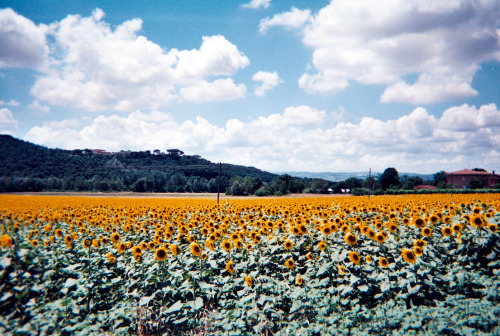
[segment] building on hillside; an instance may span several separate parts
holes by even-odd
[[[413,188],[415,190],[436,190],[436,187],[432,185],[418,185]]]
[[[448,173],[446,173],[446,183],[450,185],[454,188],[465,189],[469,186],[470,182],[474,180],[478,181],[483,182],[486,187],[490,188],[495,185],[500,183],[500,175],[495,174],[495,170],[491,173],[484,171],[479,171],[467,169],[462,170]]]
[[[109,155],[113,153],[107,151],[103,149],[91,149],[92,154],[101,155]]]

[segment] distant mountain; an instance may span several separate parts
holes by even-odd
[[[14,138],[9,135],[0,135],[0,191],[74,190],[79,191],[94,190],[105,191],[112,190],[119,191],[123,190],[161,192],[216,192],[220,164],[211,162],[196,155],[186,155],[179,149],[170,149],[163,153],[159,150],[152,151],[122,151],[115,153],[92,149],[76,149],[72,150],[52,149]],[[271,182],[277,175],[256,168],[223,163],[221,171],[222,193],[228,185],[230,179],[237,176],[258,178],[265,182]]]
[[[361,179],[365,179],[369,176],[369,172],[306,172],[303,171],[299,172],[281,172],[276,174],[287,174],[291,176],[305,178],[319,178],[324,179],[328,181],[335,182],[344,181],[347,179],[352,177]],[[413,177],[417,176],[422,178],[424,180],[433,180],[434,174],[425,174],[411,173],[399,172],[399,176],[402,177],[404,176]],[[381,172],[371,172],[372,177],[376,178],[382,174]]]

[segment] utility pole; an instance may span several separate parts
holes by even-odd
[[[219,198],[220,190],[220,186],[221,170],[221,162],[219,162],[219,172],[218,177],[217,194],[217,204],[219,204]]]

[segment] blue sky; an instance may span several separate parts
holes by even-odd
[[[399,171],[429,173],[479,167],[500,171],[500,1],[492,1],[374,1],[370,0],[296,1],[261,0],[235,1],[4,1],[0,5],[0,132],[42,145],[60,148],[101,148],[111,151],[180,148],[187,154],[200,155],[210,160],[253,166],[273,172],[292,171],[382,171],[387,167],[396,167]]]

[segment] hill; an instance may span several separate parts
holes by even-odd
[[[29,191],[56,190],[87,191],[91,190],[108,191],[116,191],[129,190],[141,192],[217,192],[217,179],[219,172],[219,164],[211,162],[196,155],[186,155],[178,150],[158,151],[122,151],[115,153],[102,152],[88,149],[77,149],[71,150],[53,149],[20,140],[8,135],[0,135],[0,191]],[[221,170],[221,188],[223,193],[229,185],[229,179],[236,177],[249,177],[259,179],[265,182],[270,182],[279,175],[263,171],[253,167],[240,166],[224,163]]]
[[[292,176],[306,178],[317,178],[324,179],[328,181],[335,182],[343,181],[349,178],[353,178],[365,179],[369,177],[368,171],[364,172],[313,172],[301,171],[299,172],[291,172],[277,173],[280,174],[288,174]],[[398,176],[419,177],[425,180],[433,180],[435,174],[424,174],[414,173],[400,172]],[[380,172],[372,172],[372,177],[377,178],[383,173]]]

